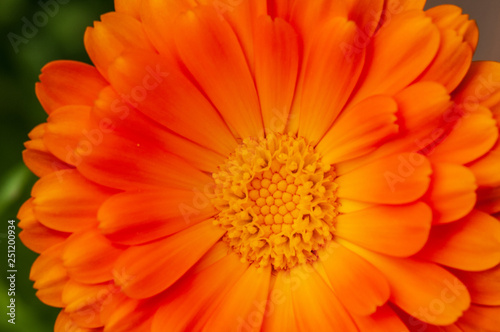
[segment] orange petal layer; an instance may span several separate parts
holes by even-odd
[[[234,138],[217,112],[208,101],[200,92],[185,76],[181,71],[157,55],[146,53],[131,53],[119,57],[111,67],[109,71],[110,80],[113,86],[120,95],[131,106],[137,109],[147,116],[182,136],[204,146],[219,152],[223,155],[227,155],[234,150],[235,142]],[[111,104],[112,110],[116,111],[118,105],[120,108],[127,107],[126,104],[117,100]]]
[[[215,243],[224,233],[222,229],[212,224],[214,220],[210,219],[164,239],[140,246],[135,246],[128,249],[121,255],[115,265],[114,269],[128,276],[126,282],[114,279],[116,283],[122,286],[123,292],[132,298],[140,299],[150,297],[159,293],[168,288],[199,260]]]
[[[264,125],[266,132],[283,132],[287,121],[295,90],[299,63],[299,54],[298,39],[297,35],[291,26],[286,22],[279,18],[273,21],[268,17],[262,17],[257,24],[255,35],[255,79],[260,101]]]
[[[36,218],[46,227],[63,232],[74,232],[92,227],[97,224],[97,211],[104,200],[111,196],[113,192],[106,188],[97,185],[87,180],[83,177],[75,170],[66,170],[49,174],[37,182],[34,186],[32,191],[33,201],[33,208]]]
[[[422,196],[427,190],[430,181],[429,176],[431,172],[430,164],[425,156],[414,153],[402,153],[398,155],[392,155],[375,161],[340,176],[334,181],[338,184],[337,197],[367,202],[371,202],[385,204],[401,204],[410,202],[415,200]]]
[[[479,271],[488,269],[493,267],[500,263],[500,224],[497,219],[483,212],[475,210],[463,219],[449,224],[436,226],[432,228],[427,244],[417,256],[448,266],[469,271]]]
[[[406,257],[414,254],[422,248],[427,240],[431,226],[432,220],[432,210],[425,204],[420,202],[414,204],[403,206],[378,206],[351,213],[339,215],[336,222],[334,234],[342,238],[368,249],[392,256],[401,257]]]
[[[383,273],[384,273],[390,285],[391,291],[390,300],[406,312],[424,322],[436,325],[448,325],[456,321],[470,305],[470,297],[466,287],[453,275],[444,269],[433,263],[429,263],[411,259],[393,258],[371,252],[341,240],[342,244],[365,258]]]
[[[48,64],[43,68],[40,77],[41,83],[36,84],[36,92],[38,99],[47,113],[49,114],[54,110],[60,107],[68,105],[83,105],[92,106],[100,90],[106,86],[107,84],[98,72],[94,67],[83,63],[72,61],[56,61]]]
[[[175,233],[209,218],[216,214],[207,194],[196,190],[191,191],[183,190],[166,189],[154,191],[127,192],[115,195],[106,201],[101,207],[98,213],[99,227],[103,234],[115,243],[134,245],[140,244],[161,238]]]
[[[320,263],[324,268],[333,290],[338,297],[340,301],[350,313],[365,316],[373,314],[377,311],[377,307],[382,305],[388,300],[390,293],[389,286],[384,276],[375,268],[369,263],[359,256],[346,248],[333,242],[329,247],[325,248],[325,252],[320,253]]]
[[[477,187],[474,175],[469,169],[460,165],[441,163],[433,163],[433,179],[431,183],[426,202],[433,209],[434,215],[433,223],[438,224],[445,223],[457,220],[465,216],[472,210],[476,203],[476,195],[475,191]]]
[[[351,108],[344,111],[325,135],[315,149],[323,156],[323,161],[330,164],[334,164],[361,156],[375,149],[381,141],[398,131],[395,114],[398,108],[397,104],[392,98],[384,96],[374,96],[363,101]]]
[[[112,243],[107,239],[96,229],[93,229],[78,233],[75,233],[66,241],[62,256],[63,263],[67,270],[69,275],[73,280],[85,283],[99,283],[112,280],[117,271],[113,271],[113,266],[116,260],[123,250]],[[92,246],[87,245],[92,242]]]
[[[340,113],[356,84],[364,64],[364,52],[352,57],[346,57],[339,46],[343,43],[353,43],[357,33],[356,26],[353,22],[343,18],[333,18],[317,31],[311,45],[306,54],[302,70],[304,77],[300,99],[300,107],[299,136],[307,138],[310,143],[316,144],[331,125],[333,121]]]
[[[263,126],[258,98],[254,82],[241,47],[230,25],[225,21],[220,19],[212,6],[203,8],[199,7],[182,15],[177,21],[174,32],[177,48],[182,59],[188,69],[226,121],[236,132],[240,137],[259,136],[263,135]]]
[[[157,332],[181,330],[191,330],[195,324],[201,325],[200,329],[208,319],[210,315],[221,301],[223,297],[240,278],[247,269],[247,265],[242,263],[236,254],[231,253],[199,273],[189,277],[182,281],[174,289],[172,295],[157,312],[153,320],[152,332]]]

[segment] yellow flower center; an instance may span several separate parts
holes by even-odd
[[[239,253],[244,260],[265,267],[271,264],[275,270],[288,269],[299,264],[316,261],[318,250],[331,240],[335,218],[337,214],[335,174],[331,166],[321,162],[319,155],[301,138],[295,138],[285,135],[270,134],[264,139],[247,138],[226,161],[213,176],[216,183],[214,204],[220,212],[216,218],[216,224],[227,230],[224,239],[235,252]]]

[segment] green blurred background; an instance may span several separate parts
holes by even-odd
[[[49,19],[26,44],[20,44],[16,53],[7,36],[11,32],[21,36],[25,18],[32,22],[34,14],[42,10],[39,1],[17,0],[0,0],[0,145],[1,158],[0,169],[0,255],[1,259],[0,304],[0,331],[51,332],[58,310],[44,305],[36,298],[29,277],[29,269],[36,256],[18,241],[16,257],[17,270],[16,291],[16,326],[7,323],[6,306],[8,304],[6,271],[7,233],[7,221],[16,218],[18,208],[29,197],[31,185],[37,180],[22,163],[21,152],[28,133],[32,128],[46,119],[45,114],[36,99],[34,88],[41,68],[50,61],[61,59],[71,59],[90,63],[83,46],[83,35],[86,27],[92,25],[93,20],[98,20],[100,15],[113,9],[113,0],[73,0],[59,6],[58,13]],[[451,1],[429,0],[427,7],[445,3],[454,3],[462,7],[479,23],[481,34],[479,46],[476,56],[477,60],[493,60],[500,61],[500,23],[497,18],[500,11],[500,0],[457,0]],[[43,3],[57,0],[39,0]]]

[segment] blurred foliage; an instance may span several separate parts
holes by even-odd
[[[2,260],[1,266],[0,297],[0,331],[45,332],[53,331],[53,325],[59,310],[45,305],[36,298],[32,283],[29,279],[30,268],[37,255],[29,250],[18,240],[16,247],[16,325],[7,323],[6,307],[8,304],[6,271],[7,257],[7,221],[15,219],[20,206],[30,195],[30,190],[36,178],[22,163],[21,152],[24,148],[23,143],[28,139],[27,135],[32,128],[46,120],[46,115],[36,98],[34,90],[41,68],[50,61],[62,59],[70,59],[91,63],[84,49],[83,40],[84,30],[103,14],[113,10],[113,0],[72,0],[60,5],[56,0],[0,0],[0,99],[2,103],[0,111],[0,151],[2,156],[0,166],[0,256]],[[46,23],[35,26],[38,31],[24,43],[19,44],[17,53],[8,36],[14,34],[24,39],[23,28],[27,21],[34,23],[34,14],[39,18],[47,17]],[[58,7],[54,15],[43,16],[40,12],[48,14],[41,4],[56,3]]]

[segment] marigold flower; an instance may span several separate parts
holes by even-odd
[[[499,331],[500,303],[500,193],[498,127],[500,119],[500,63],[471,61],[479,37],[476,25],[457,6],[445,5],[423,11],[425,0],[356,0],[348,1],[252,0],[222,1],[154,0],[116,0],[116,12],[108,13],[85,33],[85,45],[94,65],[59,60],[44,67],[35,91],[49,118],[31,132],[23,155],[26,165],[40,178],[19,214],[22,242],[40,255],[30,271],[40,301],[62,309],[54,326],[59,331]]]

